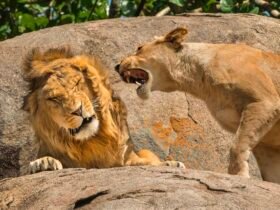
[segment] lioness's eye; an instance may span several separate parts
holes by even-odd
[[[139,46],[137,49],[137,51],[141,50],[142,48],[142,46]]]

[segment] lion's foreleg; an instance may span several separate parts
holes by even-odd
[[[257,102],[248,105],[242,113],[240,124],[236,134],[236,140],[234,145],[231,149],[229,171],[230,174],[235,174],[240,175],[245,177],[249,177],[249,169],[248,162],[249,156],[254,147],[258,144],[260,140],[275,124],[279,120],[280,116],[280,107],[278,102],[274,104],[267,102]]]
[[[161,161],[154,153],[149,150],[143,149],[144,150],[140,150],[137,154],[134,152],[131,153],[128,159],[125,164],[126,165],[131,165],[129,166],[136,165],[144,165],[163,166],[167,166],[174,167],[185,168],[184,164],[182,162],[176,161]]]
[[[35,160],[35,161],[30,162],[29,167],[30,174],[31,173],[36,173],[41,171],[52,170],[58,170],[63,169],[63,167],[60,161],[56,159],[49,156],[47,156],[40,158]]]

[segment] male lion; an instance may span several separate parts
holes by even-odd
[[[150,151],[146,150],[142,150],[137,153],[133,152],[133,146],[129,137],[129,133],[127,125],[127,119],[126,108],[123,102],[118,97],[114,96],[109,84],[107,77],[107,72],[96,59],[85,55],[73,55],[68,48],[63,48],[59,49],[51,49],[43,53],[36,49],[32,51],[25,61],[23,70],[25,79],[30,83],[30,91],[24,99],[24,108],[29,114],[31,123],[35,132],[40,147],[37,159],[29,164],[31,173],[47,170],[54,170],[71,167],[98,168],[105,168],[117,166],[132,165],[166,165],[178,167],[184,167],[183,163],[175,161],[169,161],[161,162],[157,156]]]
[[[168,92],[177,90],[189,93],[205,101],[214,118],[228,131],[236,133],[235,142],[231,150],[231,157],[229,167],[229,173],[249,177],[248,159],[251,150],[256,157],[263,179],[269,181],[280,183],[280,96],[280,56],[269,52],[265,52],[242,44],[217,44],[195,43],[182,43],[187,33],[187,28],[177,28],[166,35],[139,47],[135,55],[127,57],[115,68],[125,82],[138,84],[137,95],[144,99],[149,97],[151,91],[157,90]]]

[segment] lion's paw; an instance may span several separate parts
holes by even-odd
[[[51,157],[47,156],[35,160],[35,161],[30,162],[29,167],[30,174],[31,173],[36,173],[41,171],[52,170],[58,170],[63,169],[63,167],[60,161]]]
[[[163,166],[167,166],[181,168],[186,168],[184,164],[184,163],[177,161],[165,161],[161,163]]]

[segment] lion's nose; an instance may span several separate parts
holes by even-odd
[[[89,123],[93,120],[94,116],[90,117],[84,118],[83,123]]]
[[[71,113],[74,115],[81,116],[82,116],[82,107],[81,105],[78,109]]]
[[[117,64],[115,67],[115,71],[119,73],[120,64]]]

